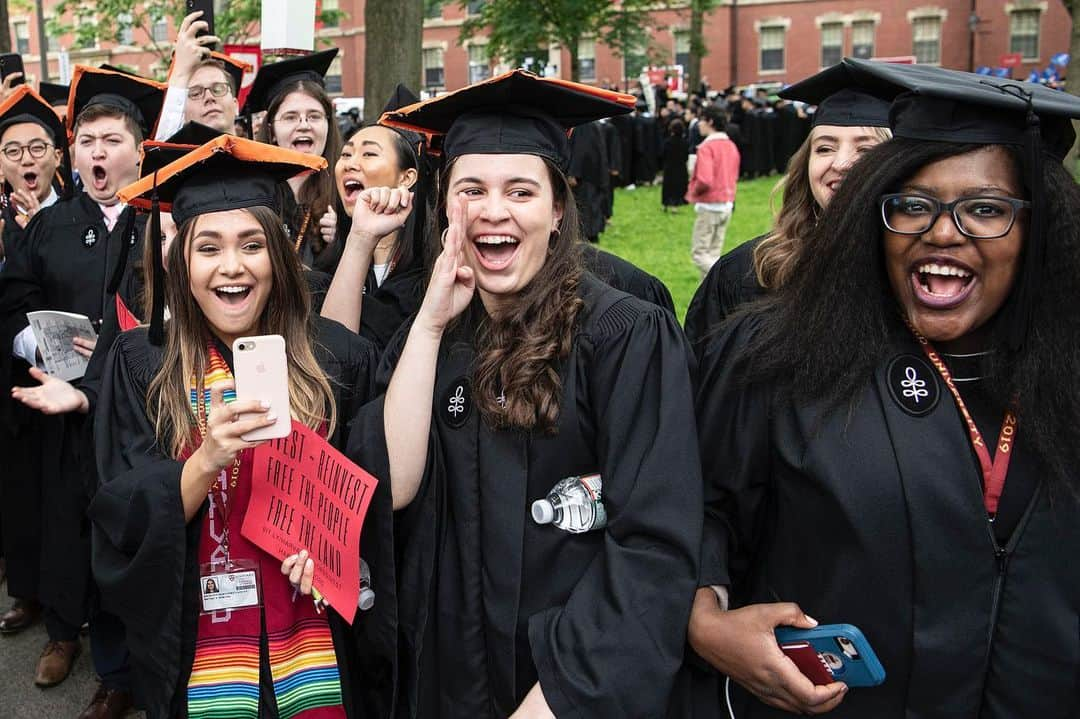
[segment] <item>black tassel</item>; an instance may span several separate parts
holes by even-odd
[[[152,283],[152,300],[150,324],[148,339],[154,346],[162,346],[164,342],[164,328],[165,282],[162,252],[160,210],[155,171],[154,182],[154,187],[151,204],[151,229],[149,240],[152,244],[153,266],[150,276]]]

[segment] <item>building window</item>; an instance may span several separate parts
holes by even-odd
[[[861,20],[852,22],[852,56],[861,59],[871,59],[874,55],[875,31],[876,29],[874,20]]]
[[[472,15],[476,15],[481,13],[484,5],[485,5],[485,0],[468,0],[467,5],[467,14]]]
[[[163,17],[154,21],[152,27],[151,34],[153,42],[166,42],[169,38],[169,24],[168,19]]]
[[[24,21],[13,22],[13,27],[16,43],[15,51],[23,56],[30,53],[30,43],[28,22]]]
[[[830,22],[821,24],[821,67],[828,67],[840,62],[843,56],[843,24],[839,22]]]
[[[425,0],[425,12],[424,17],[427,19],[441,19],[443,3],[441,0]]]
[[[342,59],[338,55],[331,63],[325,77],[325,89],[328,94],[340,94],[343,92],[342,75]]]
[[[1039,41],[1040,9],[1025,9],[1023,10],[1014,10],[1010,15],[1010,53],[1020,53],[1024,60],[1037,60],[1039,56]]]
[[[686,30],[677,30],[673,31],[674,43],[674,64],[681,66],[685,69],[689,66],[690,54],[690,33]]]
[[[578,49],[578,76],[580,81],[595,80],[596,76],[595,40],[591,38],[587,38],[579,40]]]
[[[482,81],[491,77],[492,73],[489,59],[487,56],[486,46],[473,44],[468,46],[469,80],[470,84]]]
[[[126,46],[130,46],[134,44],[134,30],[132,26],[133,20],[131,13],[122,13],[117,16],[118,30],[118,44]]]
[[[774,71],[783,70],[785,66],[785,50],[786,28],[780,25],[764,26],[760,28],[759,40],[760,44],[760,71]]]
[[[444,52],[442,48],[424,48],[422,57],[423,65],[424,88],[429,91],[436,91],[444,89],[445,84],[444,73],[444,63],[443,58]]]
[[[913,20],[913,53],[918,64],[940,64],[940,56],[941,18],[936,16],[930,17],[918,17]]]
[[[339,0],[322,0],[319,8],[320,14],[327,11],[331,11],[332,16],[329,20],[321,22],[324,27],[335,27],[339,26],[339,21],[336,16],[336,14],[339,9]]]

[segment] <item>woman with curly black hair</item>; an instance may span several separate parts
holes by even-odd
[[[782,289],[756,308],[737,314],[706,349],[697,406],[706,488],[706,522],[700,583],[688,637],[697,653],[746,691],[731,687],[738,717],[830,712],[839,717],[1074,717],[1079,713],[1078,564],[1067,559],[1079,545],[1080,445],[1080,190],[1059,162],[1075,139],[1069,119],[1080,116],[1080,102],[1060,93],[950,71],[845,60],[857,81],[901,93],[890,112],[895,138],[869,151],[842,183]],[[831,668],[832,682],[814,685],[781,650],[773,634],[777,626],[813,627],[819,623],[859,626],[881,663],[887,678],[881,686],[849,688]]]

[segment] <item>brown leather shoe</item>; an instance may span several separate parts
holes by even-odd
[[[78,719],[121,719],[132,706],[132,696],[130,692],[116,689],[108,689],[100,684],[90,703],[79,716]]]
[[[34,681],[37,686],[44,688],[55,686],[64,681],[70,673],[74,663],[81,651],[80,641],[55,641],[49,640],[45,646],[39,659]]]
[[[15,634],[35,624],[41,616],[41,607],[39,603],[33,600],[16,599],[11,608],[0,617],[0,634]]]

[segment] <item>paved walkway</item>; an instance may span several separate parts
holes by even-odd
[[[81,636],[82,652],[76,660],[72,673],[63,683],[55,687],[43,690],[34,685],[33,679],[38,657],[47,640],[44,624],[40,623],[18,634],[0,636],[0,716],[4,719],[75,719],[90,700],[98,686],[90,655],[89,641],[86,636]],[[0,613],[8,611],[12,600],[6,595],[6,584],[0,584]],[[129,713],[129,718],[142,717],[142,712]]]

